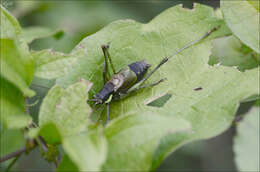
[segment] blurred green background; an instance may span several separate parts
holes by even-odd
[[[37,1],[28,0],[24,1],[20,0],[5,0],[1,2],[19,21],[23,27],[37,26],[41,26],[53,29],[64,29],[65,35],[60,39],[56,39],[52,37],[38,40],[31,43],[30,48],[36,50],[51,48],[56,51],[69,52],[85,37],[96,32],[111,22],[120,19],[132,19],[144,23],[149,21],[164,10],[177,4],[182,4],[187,8],[192,8],[194,2],[205,4],[215,8],[219,7],[219,0],[206,1],[184,0],[180,1],[176,0],[143,0],[139,1],[135,0],[116,0],[112,1],[106,0],[99,1],[91,0],[85,1],[81,0],[79,1],[65,0],[47,1],[35,0]],[[183,147],[174,153],[163,162],[157,171],[236,171],[232,149],[232,138],[235,132],[234,125],[229,130],[213,139],[191,143]],[[50,171],[53,167],[41,158],[39,151],[36,149],[28,155],[23,155],[14,167],[12,171]],[[34,86],[33,87],[41,98],[46,94],[47,89]],[[246,112],[252,104],[250,103],[241,104],[238,114]],[[33,117],[37,121],[38,106],[30,108],[30,112]],[[50,80],[47,86],[52,84]]]

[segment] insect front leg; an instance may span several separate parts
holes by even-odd
[[[107,115],[106,118],[106,125],[107,125],[109,121],[110,109],[110,103],[106,103],[106,108],[107,106],[106,112],[107,110],[106,115]]]
[[[106,113],[107,117],[106,115],[107,119],[106,120],[106,125],[107,125],[109,121],[110,109],[110,102],[112,101],[113,97],[113,95],[110,95],[108,99],[105,103],[107,108]]]
[[[111,67],[114,74],[116,73],[112,60],[112,59],[109,53],[109,45],[102,45],[102,51],[103,49],[104,56],[107,62],[109,61]]]

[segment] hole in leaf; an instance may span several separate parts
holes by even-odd
[[[198,87],[193,89],[195,91],[199,91],[203,89],[202,87]]]
[[[172,97],[172,95],[167,93],[167,94],[164,95],[154,100],[147,104],[148,106],[159,107],[163,107],[166,102]]]

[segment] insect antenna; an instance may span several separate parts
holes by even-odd
[[[168,59],[178,54],[184,50],[194,45],[200,41],[206,38],[212,33],[217,30],[220,26],[218,26],[211,29],[211,30],[207,32],[202,36],[198,39],[191,42],[182,48],[175,52],[175,53],[168,57]]]
[[[147,76],[143,78],[139,83],[139,85],[141,85],[156,71],[171,58],[176,55],[183,51],[184,50],[194,45],[200,41],[206,38],[212,33],[217,30],[220,26],[218,26],[211,29],[211,30],[206,33],[198,39],[195,40],[191,42],[182,48],[178,50],[173,54],[170,56],[166,57],[163,59],[162,60],[151,72],[146,75]]]

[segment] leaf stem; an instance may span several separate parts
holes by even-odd
[[[17,156],[16,156],[14,160],[9,164],[5,171],[5,172],[9,172],[9,171],[13,166],[19,158],[21,155],[21,154]]]
[[[10,159],[16,157],[20,155],[26,151],[26,147],[24,147],[16,151],[6,155],[2,157],[0,157],[0,163],[1,163]]]

